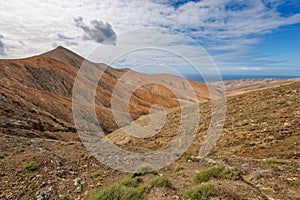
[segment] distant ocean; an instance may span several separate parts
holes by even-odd
[[[223,80],[232,80],[245,79],[262,78],[278,78],[282,79],[293,78],[300,78],[300,76],[292,76],[274,75],[233,75],[223,74],[221,76]],[[199,82],[204,82],[204,78],[201,76],[197,74],[185,74],[184,76],[185,78],[193,80]],[[206,75],[205,79],[206,78],[207,80],[205,81],[218,81],[218,77],[217,77],[213,75]]]

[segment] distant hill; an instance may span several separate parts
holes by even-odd
[[[58,48],[40,55],[28,58],[9,60],[0,60],[0,131],[7,134],[16,134],[28,137],[41,137],[68,140],[77,138],[72,115],[72,91],[75,78],[84,58],[63,47]],[[106,65],[94,63],[87,61],[91,66],[103,71],[103,75],[99,81],[95,98],[97,115],[99,122],[106,133],[111,132],[118,128],[113,118],[111,108],[110,102],[113,90],[120,77],[126,73],[130,73],[130,78],[120,83],[122,90],[119,90],[117,99],[119,107],[114,109],[122,116],[126,102],[127,101],[121,97],[130,95],[130,102],[129,107],[132,119],[133,120],[142,115],[147,114],[152,105],[158,104],[168,109],[178,106],[180,101],[185,104],[194,103],[195,100],[189,98],[186,94],[185,79],[176,76],[168,75],[148,75],[136,72],[129,69],[116,69]],[[211,97],[207,87],[204,83],[189,81],[195,92],[199,101],[204,101],[210,99]],[[139,88],[132,93],[130,90],[137,84],[144,81],[153,81],[167,85],[168,89],[159,84],[147,84]],[[212,90],[211,94],[218,96],[217,90]],[[173,92],[175,91],[182,95],[177,98]],[[87,77],[92,74],[87,73]]]

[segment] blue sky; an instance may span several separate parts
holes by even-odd
[[[147,0],[141,1],[113,0],[81,0],[75,1],[45,0],[11,0],[1,2],[0,13],[0,58],[17,58],[35,55],[52,49],[59,45],[63,46],[83,56],[89,57],[89,52],[100,46],[108,49],[133,47],[137,40],[128,41],[124,43],[124,36],[119,35],[135,29],[150,27],[162,27],[171,31],[167,41],[162,39],[160,33],[151,36],[152,40],[141,36],[139,42],[146,46],[156,44],[161,47],[166,46],[172,46],[176,49],[181,49],[186,56],[189,52],[193,56],[195,43],[174,35],[179,34],[184,34],[194,39],[196,43],[202,47],[208,52],[223,74],[249,74],[272,75],[295,75],[300,76],[300,59],[298,46],[300,46],[300,4],[298,0],[289,0],[285,1],[277,0],[205,0],[199,1]],[[140,58],[122,59],[122,65],[129,67],[131,63],[125,62],[143,63],[147,61],[147,56],[141,54]],[[169,58],[169,65],[179,68],[186,73],[193,73],[190,69],[184,65],[180,66]],[[103,52],[104,57],[110,58],[109,50]],[[149,58],[148,66],[154,65],[153,58]],[[107,59],[101,60],[94,59],[98,62],[103,62]]]
[[[263,42],[255,46],[255,51],[259,52],[264,55],[268,57],[265,58],[271,61],[278,62],[280,62],[283,66],[287,66],[289,65],[299,69],[300,67],[299,62],[300,64],[300,52],[299,48],[300,42],[300,25],[298,24],[294,25],[283,28],[281,30],[270,35],[268,35],[263,38]]]

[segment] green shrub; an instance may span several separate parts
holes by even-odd
[[[204,200],[208,199],[208,197],[212,196],[214,191],[214,186],[211,184],[207,184],[205,185],[201,185],[199,186],[186,191],[183,195],[184,199],[195,200]]]
[[[62,200],[70,200],[71,198],[70,194],[66,193],[67,194],[63,194],[61,197]]]
[[[225,177],[226,174],[228,174],[228,172],[225,168],[224,166],[212,166],[196,174],[195,178],[194,176],[194,180],[196,183],[200,183],[205,182],[212,178],[221,178]]]
[[[201,159],[196,157],[188,156],[186,156],[185,159],[185,161],[200,162]]]
[[[69,142],[67,142],[66,145],[74,145],[76,143],[71,141]]]
[[[153,179],[150,181],[150,185],[154,187],[162,187],[173,188],[172,182],[167,178],[169,177],[163,176],[162,177],[158,177]]]
[[[26,194],[29,190],[26,186],[25,188],[21,189],[18,193],[18,197],[21,197]]]
[[[31,172],[26,173],[25,176],[29,178],[31,178],[37,175],[39,173],[35,172],[29,171]]]
[[[225,156],[225,158],[224,156],[222,160],[226,163],[229,161],[229,158]]]
[[[1,153],[0,155],[0,159],[3,159],[9,155],[6,153]]]
[[[40,165],[40,164],[34,161],[32,162],[27,164],[23,166],[24,168],[25,169],[30,171],[34,171],[38,169]]]
[[[129,178],[125,178],[120,181],[119,184],[123,185],[127,187],[138,187],[140,182],[143,180],[140,178],[135,178],[127,177]]]
[[[137,187],[137,191],[142,194],[144,194],[148,192],[149,191],[149,187],[146,185],[139,185],[141,186]]]
[[[21,149],[16,149],[18,150],[14,151],[14,154],[18,154],[22,153],[26,151],[24,148],[19,148]]]
[[[180,165],[177,165],[174,169],[173,171],[175,172],[179,172],[179,171],[184,169],[184,167]]]
[[[142,200],[143,198],[141,194],[134,188],[127,187],[123,185],[119,184],[115,184],[115,185],[104,187],[90,191],[86,196],[86,200],[131,200]]]
[[[18,197],[20,197],[26,194],[30,194],[34,192],[38,187],[39,186],[36,182],[36,184],[32,184],[21,189],[18,193]]]
[[[146,174],[151,172],[152,174],[156,175],[158,174],[151,165],[147,165],[148,164],[144,165],[141,165],[141,166],[137,168],[136,172],[132,175],[132,177],[141,176],[145,175]]]
[[[296,179],[294,183],[296,186],[300,187],[300,179]]]
[[[145,173],[150,172],[154,170],[152,166],[150,165],[142,165],[135,171],[138,173]]]
[[[0,198],[8,199],[6,197],[9,195],[7,194],[9,193],[3,192],[0,194]]]
[[[274,159],[268,159],[265,161],[269,164],[285,164],[285,161]]]

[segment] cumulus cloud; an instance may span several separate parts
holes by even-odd
[[[89,26],[83,22],[83,18],[81,17],[77,17],[79,18],[74,18],[75,26],[81,28],[84,32],[84,39],[89,40],[93,40],[97,42],[98,43],[110,44],[115,45],[116,39],[116,34],[109,23],[106,22],[106,23],[100,20],[93,20],[90,22],[90,26]]]
[[[78,43],[76,42],[76,38],[72,37],[69,37],[59,33],[58,32],[57,37],[58,41],[62,42],[64,44],[60,44],[58,45],[56,42],[51,45],[55,47],[60,45],[71,47],[69,46],[78,46]]]
[[[6,54],[12,57],[28,56],[46,51],[55,43],[63,45],[84,56],[93,49],[104,42],[108,44],[116,44],[116,35],[133,29],[147,27],[164,27],[175,32],[180,32],[191,36],[212,54],[219,66],[247,65],[269,65],[268,61],[263,63],[257,61],[263,56],[254,52],[254,47],[263,41],[265,35],[280,31],[281,27],[300,23],[300,14],[291,11],[288,15],[283,15],[279,8],[288,4],[299,4],[297,0],[289,0],[285,1],[279,0],[213,0],[201,1],[149,0],[139,1],[117,0],[113,1],[109,0],[86,0],[71,1],[51,0],[47,1],[25,0],[11,0],[1,3],[0,12],[0,21],[1,33],[5,36]],[[167,45],[178,45],[178,41],[170,41],[169,44],[157,38],[149,42],[163,43]],[[190,49],[189,44],[181,42],[180,48]],[[148,38],[140,38],[137,42],[144,41]],[[20,39],[27,45],[20,45]],[[107,40],[110,36],[112,41]]]
[[[0,55],[6,55],[4,47],[5,47],[5,45],[1,39],[4,37],[0,34]]]
[[[62,34],[58,33],[57,36],[59,40],[73,40],[74,38],[66,36]]]

